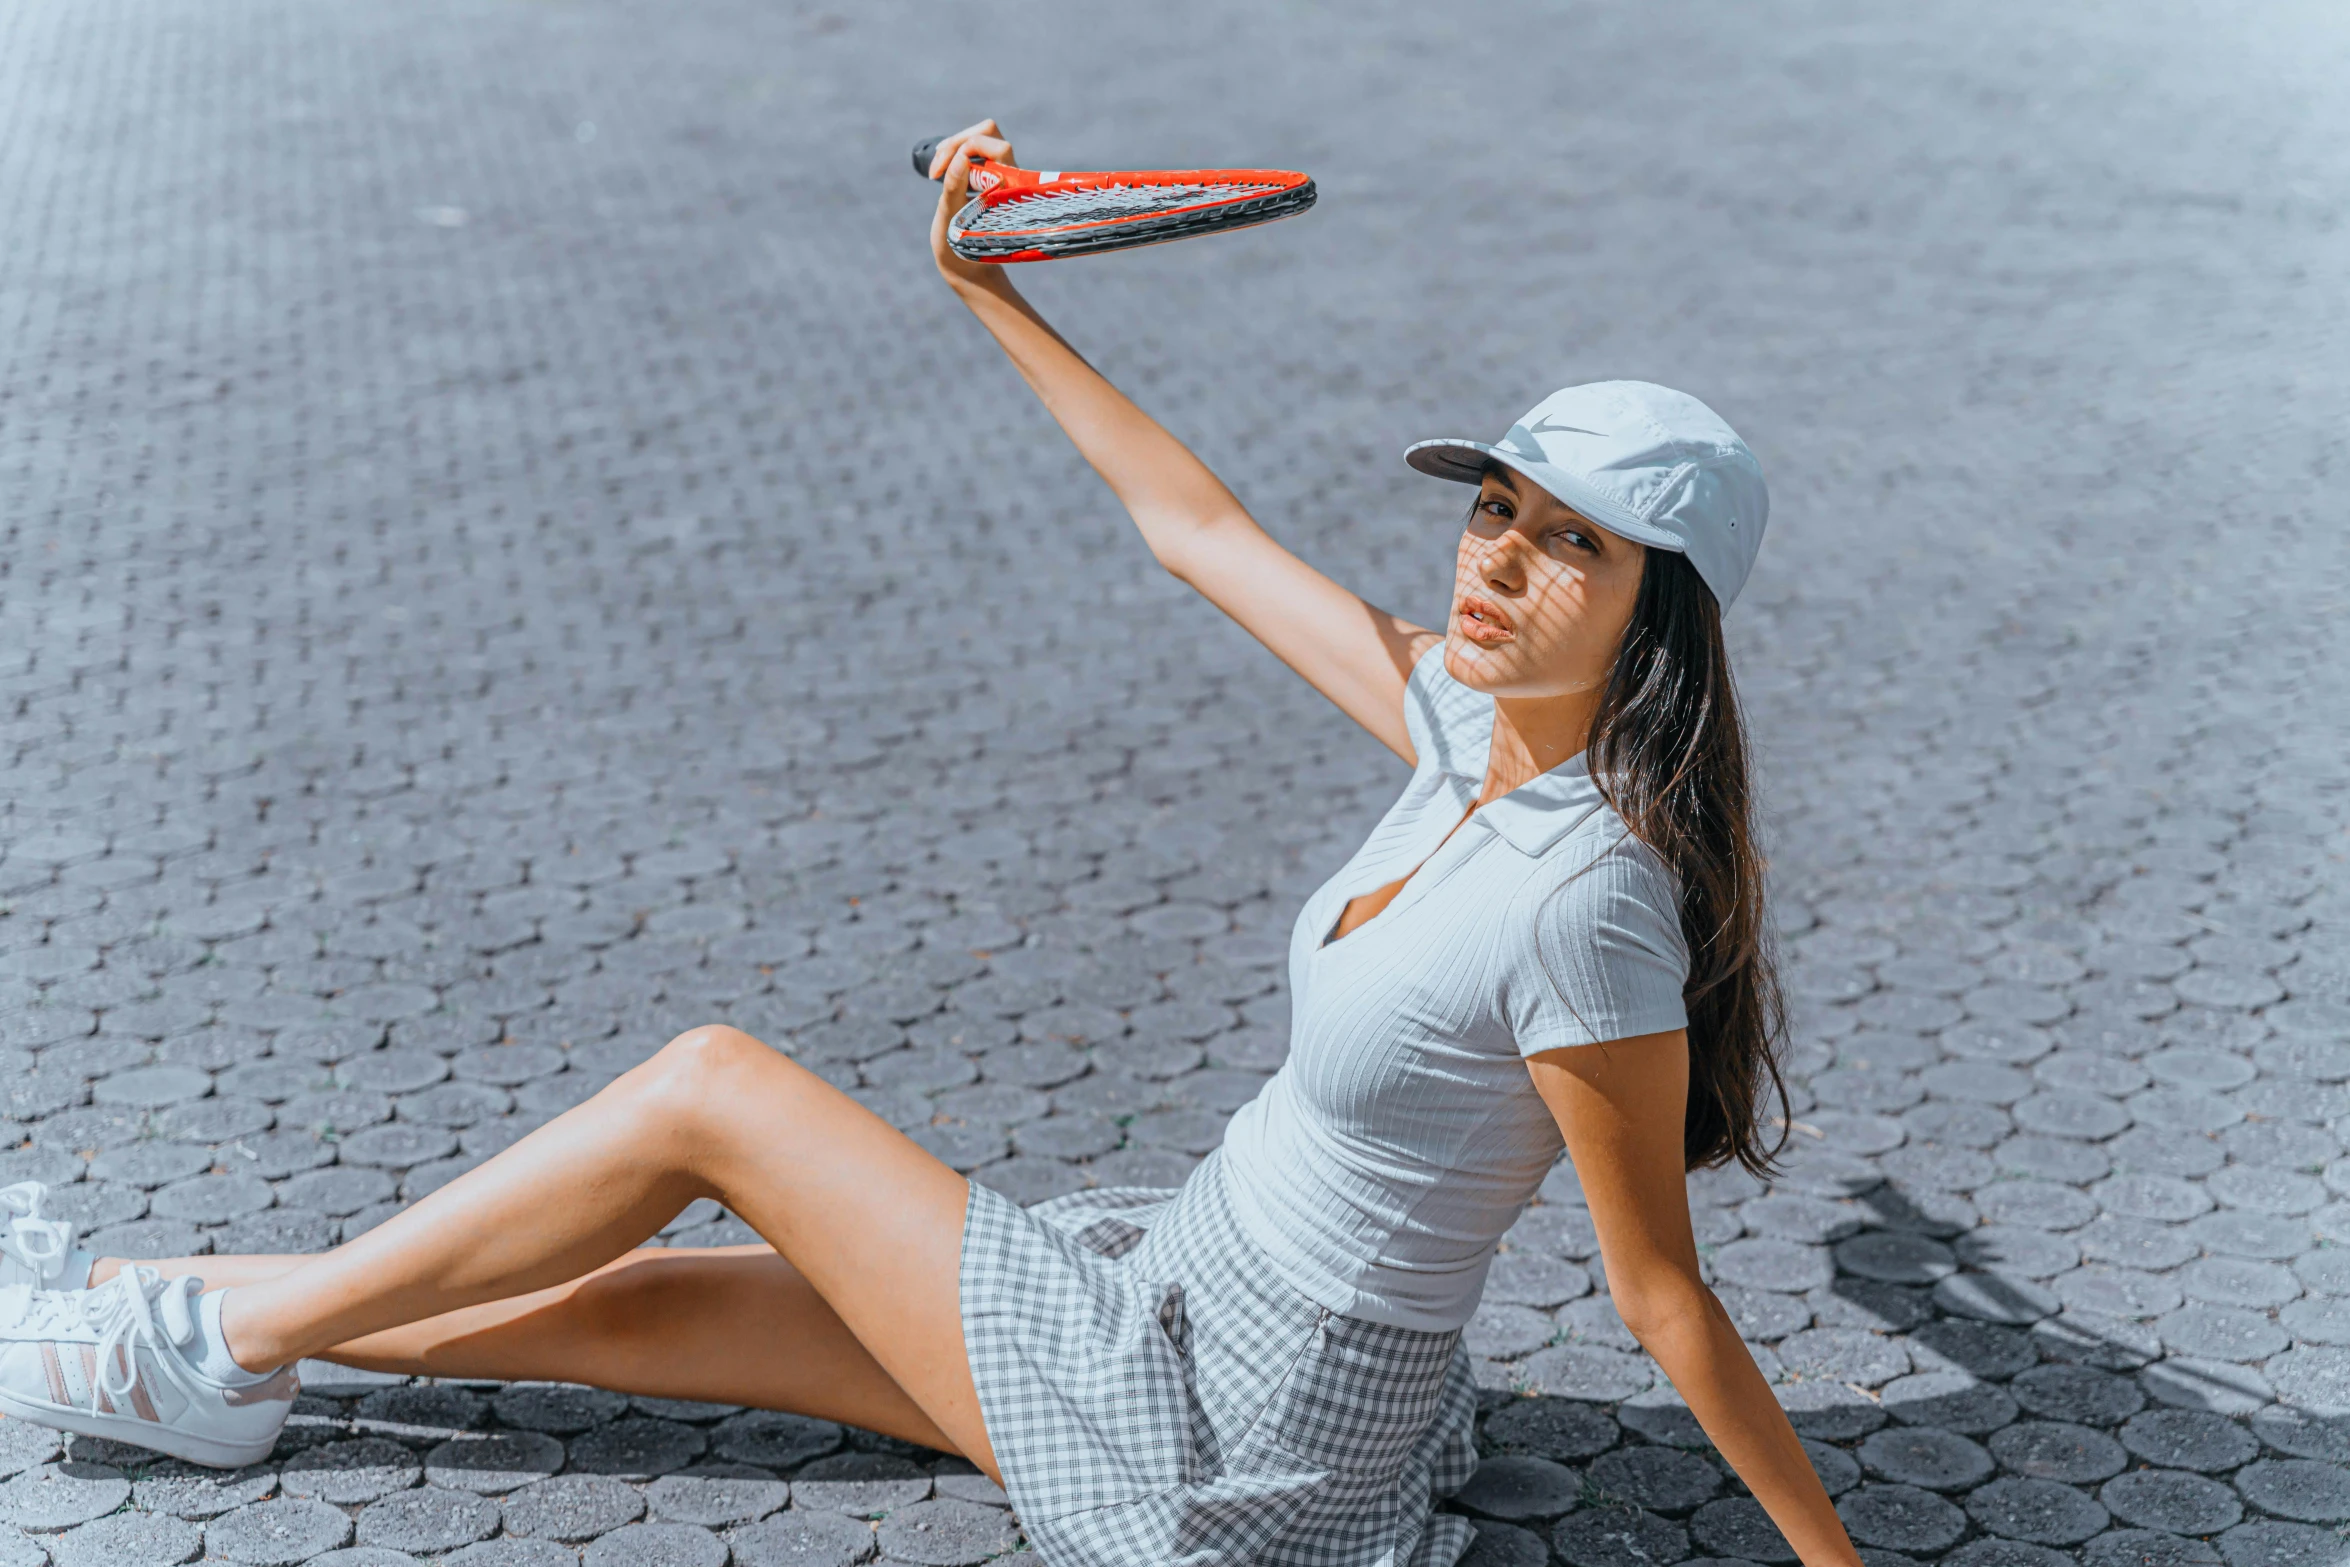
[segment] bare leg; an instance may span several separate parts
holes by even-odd
[[[718,1198],[766,1238],[952,1447],[992,1474],[995,1469],[961,1337],[959,1274],[966,1181],[842,1093],[739,1030],[712,1026],[687,1032],[592,1099],[365,1235],[282,1275],[236,1287],[223,1306],[223,1327],[236,1359],[260,1370],[465,1309],[569,1285],[633,1249],[696,1196]],[[691,1313],[668,1320],[668,1336],[692,1331]],[[848,1412],[845,1418],[874,1425],[878,1412]]]
[[[316,1254],[224,1254],[156,1259],[137,1259],[137,1265],[155,1270],[164,1278],[191,1276],[201,1279],[208,1291],[276,1279],[315,1259]],[[100,1257],[93,1262],[89,1283],[94,1288],[114,1278],[131,1259]]]
[[[474,1306],[330,1347],[318,1357],[339,1364],[403,1374],[463,1378],[572,1381],[647,1396],[742,1404],[852,1423],[950,1453],[956,1446],[885,1371],[807,1281],[769,1246],[633,1251],[580,1280],[506,1300]],[[212,1287],[244,1286],[282,1277],[315,1258],[292,1255],[177,1258],[148,1263],[168,1277],[196,1275]],[[110,1259],[98,1282],[121,1266]]]

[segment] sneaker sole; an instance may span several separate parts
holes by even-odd
[[[205,1467],[228,1469],[241,1468],[265,1458],[274,1448],[279,1432],[273,1429],[266,1441],[238,1443],[184,1431],[131,1416],[97,1414],[85,1409],[60,1406],[0,1390],[0,1414],[52,1429],[143,1447]]]

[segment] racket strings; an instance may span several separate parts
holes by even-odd
[[[1028,231],[1179,213],[1188,208],[1279,193],[1286,187],[1276,184],[1212,183],[1206,184],[1113,186],[1027,195],[987,206],[957,227],[974,234]]]

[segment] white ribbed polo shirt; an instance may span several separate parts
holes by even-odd
[[[1561,1137],[1521,1058],[1542,1051],[1682,1028],[1687,959],[1671,872],[1607,807],[1579,756],[1479,809],[1463,824],[1485,778],[1495,703],[1446,674],[1440,645],[1421,659],[1407,684],[1406,717],[1418,760],[1409,785],[1354,857],[1309,899],[1292,932],[1292,1053],[1261,1094],[1233,1117],[1222,1152],[1241,1223],[1295,1289],[1339,1314],[1433,1332],[1457,1328],[1474,1313],[1496,1242],[1521,1212],[1561,1150]],[[1386,909],[1342,939],[1326,941],[1349,899],[1411,876]]]

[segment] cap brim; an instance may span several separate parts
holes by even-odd
[[[1484,443],[1455,438],[1441,438],[1420,441],[1406,448],[1403,455],[1407,464],[1416,470],[1435,477],[1461,483],[1479,483],[1485,460],[1493,449]]]
[[[1570,471],[1553,464],[1532,461],[1492,444],[1459,438],[1439,438],[1413,443],[1403,454],[1408,465],[1422,473],[1459,483],[1480,484],[1486,463],[1496,462],[1528,478],[1555,498],[1607,530],[1643,544],[1685,554],[1686,546],[1680,538],[1639,518]]]

